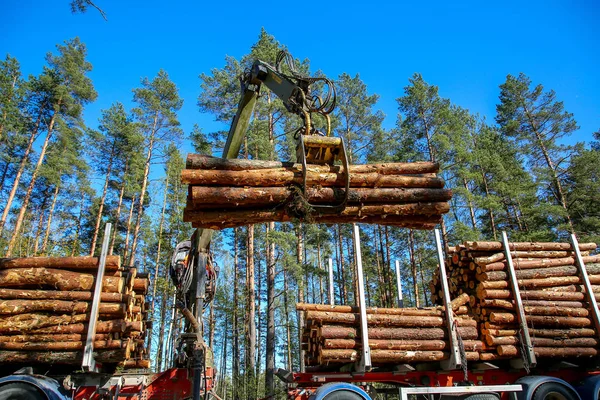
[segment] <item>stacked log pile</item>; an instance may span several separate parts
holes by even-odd
[[[449,203],[452,192],[444,188],[444,180],[436,176],[439,168],[438,164],[427,162],[356,165],[349,167],[350,187],[346,209],[337,213],[321,213],[309,204],[338,205],[343,199],[347,174],[341,166],[307,165],[307,192],[302,194],[303,177],[301,164],[239,159],[229,160],[202,155],[190,154],[187,159],[186,169],[181,174],[182,183],[190,185],[184,219],[197,228],[221,229],[270,221],[281,222],[295,220],[323,223],[346,223],[357,222],[400,226],[416,229],[431,229],[440,222],[443,214],[449,211]]]
[[[80,364],[86,342],[99,259],[95,257],[35,257],[30,258],[0,259],[0,363]],[[149,362],[145,347],[145,323],[147,310],[145,298],[149,283],[147,275],[139,273],[135,268],[122,267],[120,256],[107,256],[96,334],[94,338],[94,353],[96,361],[126,368],[149,368]]]
[[[429,362],[440,361],[448,358],[448,334],[442,306],[430,308],[367,308],[369,345],[373,365],[394,365],[413,362]],[[355,362],[361,357],[360,318],[357,307],[347,306],[335,306],[299,303],[296,309],[304,313],[305,324],[302,336],[302,345],[305,351],[305,366],[320,368]],[[471,361],[479,360],[479,352],[487,345],[478,339],[477,323],[468,313],[469,296],[465,294],[453,300],[452,305],[456,318],[458,333],[462,339],[467,359]]]
[[[569,243],[509,243],[510,248],[525,314],[536,356],[541,358],[548,357],[568,358],[594,356],[598,354],[598,335],[595,331],[590,315],[591,310],[586,298],[578,272],[574,253]],[[502,244],[498,242],[467,242],[449,249],[447,266],[449,273],[451,296],[468,294],[474,317],[479,322],[480,339],[486,343],[488,349],[479,355],[481,360],[493,360],[520,357],[521,349],[520,332]],[[596,299],[600,301],[600,256],[589,253],[597,248],[595,243],[579,244]],[[430,285],[434,302],[440,302],[441,288],[438,276],[434,276]]]

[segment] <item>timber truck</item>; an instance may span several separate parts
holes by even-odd
[[[467,363],[453,324],[444,253],[439,233],[435,231],[436,245],[448,337],[449,359],[439,363],[435,369],[417,363],[398,365],[386,370],[374,369],[370,361],[364,287],[362,276],[359,227],[355,224],[354,244],[356,257],[358,284],[358,303],[362,345],[358,362],[344,366],[341,370],[303,371],[296,372],[279,369],[273,372],[288,386],[288,398],[294,400],[370,400],[375,398],[492,400],[496,399],[539,400],[600,400],[600,369],[593,365],[578,365],[562,362],[543,365],[538,364],[531,346],[523,348],[520,358],[511,361],[509,366],[499,366],[491,362]],[[81,400],[104,399],[122,400],[163,399],[220,399],[214,391],[215,371],[212,360],[212,352],[203,339],[203,311],[213,298],[218,271],[213,265],[210,254],[211,229],[197,229],[190,240],[178,246],[171,262],[170,274],[178,292],[176,304],[185,321],[185,332],[179,340],[172,368],[155,374],[141,373],[100,374],[93,352],[93,329],[89,332],[81,369],[48,372],[45,366],[35,365],[25,366],[1,365],[0,400],[43,399],[57,400],[72,399]],[[222,155],[223,159],[237,158],[256,102],[263,85],[280,98],[288,111],[299,116],[304,124],[295,132],[298,143],[297,155],[306,178],[306,163],[342,164],[348,172],[348,161],[343,139],[331,137],[330,113],[335,109],[335,90],[333,82],[323,77],[311,78],[298,72],[293,58],[286,52],[280,52],[274,66],[258,59],[241,77],[241,97]],[[572,236],[573,248],[577,255],[577,264],[592,310],[597,336],[600,332],[600,315],[578,247],[576,237]],[[510,284],[519,291],[506,234],[503,240]],[[111,224],[107,224],[100,260],[98,276],[103,275]],[[347,173],[344,199],[327,211],[335,213],[343,209],[347,200],[350,177]],[[96,284],[93,297],[92,316],[97,315],[102,284]],[[326,121],[324,133],[314,127],[315,113]],[[517,295],[514,300],[518,315],[523,315],[521,298]],[[521,332],[527,338],[527,322],[519,317]],[[321,136],[325,140],[310,140],[315,135]],[[90,318],[90,328],[95,324],[94,318]]]

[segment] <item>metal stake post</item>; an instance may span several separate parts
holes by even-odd
[[[358,286],[358,304],[360,312],[360,322],[362,345],[362,356],[360,360],[357,364],[357,372],[365,372],[371,370],[371,359],[368,334],[365,293],[363,271],[362,262],[360,240],[360,232],[357,224],[353,224],[354,234],[354,246],[356,258],[356,266]]]
[[[441,361],[442,368],[446,370],[452,370],[460,368],[462,365],[462,361],[458,341],[454,327],[454,321],[453,312],[451,306],[451,302],[443,251],[441,243],[440,231],[435,228],[435,236],[440,274],[440,280],[442,288],[447,330],[450,343],[450,354],[449,359]]]
[[[400,273],[399,260],[396,260],[395,265],[396,278],[397,282],[398,298],[398,307],[401,308],[403,307],[402,285],[402,282]]]
[[[502,239],[507,265],[508,276],[514,298],[516,311],[517,311],[517,318],[521,331],[522,344],[524,348],[524,354],[522,354],[523,361],[527,363],[529,368],[534,368],[536,365],[536,357],[533,348],[532,342],[530,337],[523,306],[518,283],[511,254],[510,246],[506,232],[502,231]],[[515,364],[515,361],[511,359],[511,363]],[[521,367],[520,365],[516,365],[517,367]]]
[[[82,365],[82,369],[87,372],[97,372],[97,367],[93,355],[93,344],[96,331],[96,327],[98,319],[99,308],[101,297],[104,274],[111,230],[111,223],[106,223],[98,269],[96,279],[92,304],[89,320],[87,336],[83,354]]]
[[[587,301],[590,306],[592,311],[591,315],[596,329],[596,334],[600,336],[600,312],[598,309],[598,305],[593,291],[591,285],[579,247],[578,241],[575,234],[571,234],[571,240],[572,246],[576,256],[576,262],[583,285],[585,289],[585,296]]]
[[[335,302],[334,295],[333,271],[333,269],[332,260],[333,259],[329,258],[329,271],[328,269],[329,277],[329,304],[333,306]]]

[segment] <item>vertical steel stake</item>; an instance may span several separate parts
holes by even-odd
[[[93,344],[96,332],[96,327],[97,323],[103,283],[103,279],[105,271],[106,259],[108,251],[110,235],[112,226],[111,223],[106,223],[104,235],[99,262],[98,270],[95,283],[94,293],[89,320],[86,342],[84,349],[82,363],[82,369],[87,372],[97,372],[97,367],[93,355]]]
[[[519,287],[513,262],[509,243],[507,235],[504,230],[502,233],[502,239],[507,265],[508,276],[514,298],[516,311],[517,311],[517,319],[521,330],[525,354],[521,355],[524,360],[526,360],[530,368],[535,368],[536,364],[536,358],[530,337]]]
[[[335,302],[334,293],[333,271],[332,259],[333,258],[329,258],[329,268],[328,272],[329,276],[329,304],[333,306]]]
[[[360,360],[357,364],[357,372],[365,372],[371,370],[371,359],[368,335],[368,327],[366,309],[365,293],[363,272],[360,239],[360,232],[357,224],[353,224],[354,234],[354,246],[356,258],[356,266],[358,286],[358,304],[360,312],[360,322],[362,346],[362,356]]]
[[[444,360],[440,363],[443,369],[448,370],[452,370],[460,368],[462,365],[462,361],[458,341],[454,327],[454,321],[453,312],[451,306],[451,302],[444,257],[439,230],[435,229],[436,250],[437,250],[439,268],[440,272],[440,280],[442,288],[446,322],[450,347],[450,354],[449,359]]]
[[[399,261],[400,260],[396,260],[395,265],[396,278],[397,282],[398,300],[398,307],[401,308],[403,307],[402,283],[400,272]]]
[[[575,234],[571,234],[571,243],[576,256],[576,262],[583,285],[585,289],[585,296],[588,303],[592,311],[591,315],[596,329],[597,336],[600,336],[600,313],[596,299],[593,291],[591,285],[587,272],[579,247],[578,241]]]

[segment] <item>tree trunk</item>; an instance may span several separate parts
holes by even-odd
[[[75,237],[73,241],[73,244],[71,252],[71,257],[75,256],[76,251],[79,247],[79,240],[81,228],[81,224],[83,212],[83,205],[85,197],[85,191],[81,191],[81,195],[79,205],[79,213],[77,219],[75,234]]]
[[[112,171],[112,165],[114,157],[115,147],[115,140],[113,140],[107,167],[106,165],[107,170],[102,194],[100,201],[99,209],[96,217],[95,226],[92,240],[91,249],[90,255],[93,256],[95,252],[100,226],[106,196],[109,182],[110,175]]]
[[[20,234],[20,229],[24,219],[25,214],[27,210],[32,192],[41,166],[45,157],[46,151],[52,135],[55,122],[57,117],[58,109],[60,108],[61,100],[59,99],[57,106],[48,127],[48,131],[39,156],[36,166],[34,170],[25,196],[21,204],[21,208],[9,243],[6,255],[8,257],[11,255]]]
[[[129,239],[130,235],[131,223],[133,217],[133,213],[134,207],[136,200],[136,196],[134,195],[131,200],[130,208],[127,223],[127,228],[125,238],[125,242],[123,254],[123,260],[127,260],[127,257],[129,253]]]
[[[286,334],[287,342],[286,340],[287,348],[287,371],[293,371],[292,340],[289,312],[288,291],[289,289],[287,276],[288,274],[287,267],[287,263],[285,266],[286,269],[283,271],[284,287],[283,295],[284,297],[284,313],[286,328]]]
[[[273,396],[275,391],[274,382],[275,354],[275,338],[276,340],[275,324],[275,248],[268,238],[269,232],[274,231],[274,223],[268,223],[267,236],[267,320],[266,351],[265,391],[267,396]]]
[[[161,217],[159,225],[159,230],[157,250],[156,254],[155,263],[154,279],[151,282],[153,286],[152,296],[152,300],[150,308],[150,318],[154,319],[155,311],[155,305],[156,293],[160,264],[161,249],[164,218],[167,201],[168,187],[168,174],[166,177],[164,194],[163,205],[161,213]],[[148,335],[148,343],[147,348],[148,354],[151,354],[152,344],[153,325],[151,324],[148,330],[147,337]],[[161,341],[162,337],[159,337],[159,341]]]
[[[339,284],[340,290],[340,298],[344,304],[348,302],[344,270],[345,272],[344,263],[343,243],[342,232],[342,226],[338,224],[337,228],[338,228],[338,246],[336,246],[336,251],[339,247],[338,270],[338,274],[340,278]]]
[[[249,386],[247,397],[249,400],[257,398],[256,385],[254,373],[256,368],[255,362],[256,358],[256,326],[255,319],[256,315],[255,296],[255,280],[254,276],[255,272],[254,257],[254,225],[248,225],[247,248],[247,261],[246,265],[247,271],[247,328],[248,335],[246,357],[246,370]]]
[[[147,156],[145,164],[144,177],[141,190],[136,222],[133,235],[133,238],[129,265],[134,267],[135,259],[135,255],[137,248],[138,237],[144,212],[144,206],[145,192],[147,187],[150,168],[156,131],[157,130],[158,110],[155,115],[150,136]]]
[[[298,265],[304,268],[303,250],[304,244],[304,240],[302,230],[302,224],[298,224],[297,231],[297,261]],[[297,296],[298,302],[304,302],[304,284],[301,277],[297,282]],[[302,329],[304,325],[304,314],[300,313],[298,316],[298,336],[299,344],[302,340]],[[301,346],[299,346],[299,366],[300,372],[305,372],[304,357],[304,352]]]
[[[475,231],[477,228],[477,223],[474,209],[473,204],[470,197],[471,192],[468,186],[467,180],[463,176],[462,181],[463,179],[463,185],[466,191],[467,195],[467,202],[469,210],[472,226]]]
[[[233,388],[232,395],[233,399],[238,400],[240,396],[239,380],[240,372],[239,336],[238,317],[238,290],[239,273],[238,254],[238,228],[234,228],[234,272],[233,295],[233,337],[232,344],[233,342],[232,361],[232,380]]]
[[[115,215],[114,227],[111,240],[109,251],[109,255],[112,255],[114,250],[114,246],[118,229],[117,228],[119,224],[122,204],[124,194],[125,186],[125,178],[129,166],[126,162],[125,166],[122,177],[123,177],[123,181],[119,193],[119,198],[117,208]]]
[[[420,306],[419,291],[418,285],[417,270],[415,255],[415,246],[414,235],[413,230],[409,230],[409,249],[411,266],[413,282],[413,286],[415,302],[415,306],[418,307]]]
[[[167,297],[167,293],[166,291],[162,293],[161,308],[160,320],[159,339],[159,345],[157,353],[157,360],[155,368],[156,371],[162,371],[163,357],[163,349],[165,340],[164,339],[164,334],[166,319]]]
[[[1,236],[9,212],[21,179],[26,167],[28,158],[34,143],[37,137],[44,109],[44,107],[38,112],[38,116],[33,130],[29,138],[28,144],[22,157],[10,192],[0,221],[0,234]],[[60,99],[59,102],[60,105]]]
[[[60,186],[60,182],[58,182],[55,187],[55,191],[54,191],[52,203],[49,211],[47,223],[43,242],[41,250],[41,254],[46,254],[46,251],[48,243],[50,233],[51,229],[51,224],[59,192]]]

